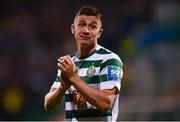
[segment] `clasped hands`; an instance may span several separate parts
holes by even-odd
[[[61,71],[61,75],[63,79],[69,82],[71,82],[71,78],[76,75],[77,75],[77,73],[78,69],[69,55],[65,55],[67,56],[60,57],[58,60],[58,67],[59,67]]]
[[[73,81],[71,80],[76,74],[77,76],[77,73],[78,69],[72,60],[70,56],[67,55],[67,56],[60,57],[58,60],[58,67],[60,68],[61,72],[61,81],[62,87],[64,87],[66,89],[71,85]],[[73,93],[73,100],[76,105],[77,103],[77,107],[79,108],[83,108],[87,106],[86,104],[86,100],[84,98],[78,91],[74,90]]]

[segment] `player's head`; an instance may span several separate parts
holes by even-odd
[[[100,9],[99,11],[96,7],[88,5],[85,5],[83,6],[77,11],[76,16],[82,15],[91,16],[95,16],[99,17],[99,18],[101,21],[102,23],[102,15],[100,11]]]
[[[86,6],[82,6],[77,12],[75,17],[74,22],[71,27],[72,32],[74,35],[75,39],[81,43],[82,42],[87,44],[97,42],[97,40],[100,36],[103,30],[102,27],[102,22],[101,18],[102,16],[100,12],[97,8],[93,7],[94,6],[84,5]]]

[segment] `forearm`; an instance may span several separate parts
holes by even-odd
[[[65,93],[65,91],[68,89],[65,89],[61,87],[54,90],[55,91],[50,92],[45,96],[45,100],[44,105],[46,111],[50,111],[54,109],[61,101]]]
[[[107,111],[111,106],[111,101],[108,95],[102,92],[102,90],[99,90],[91,87],[87,84],[81,79],[80,78],[77,74],[76,76],[75,76],[70,79],[72,84],[88,102],[95,106],[102,111]]]

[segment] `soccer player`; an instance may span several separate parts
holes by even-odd
[[[69,121],[89,120],[102,121],[116,121],[118,116],[119,108],[119,96],[121,84],[121,80],[123,73],[123,65],[118,55],[107,49],[99,45],[97,41],[103,31],[102,26],[101,13],[97,8],[90,6],[82,6],[78,11],[75,16],[73,24],[71,26],[71,30],[77,45],[77,52],[72,55],[68,55],[58,58],[58,70],[57,77],[55,81],[50,90],[45,97],[44,108],[45,106],[46,111],[50,111],[54,108],[61,102],[64,95],[65,95],[65,102],[66,120]]]

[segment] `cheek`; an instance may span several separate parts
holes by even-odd
[[[80,32],[77,28],[74,32],[74,35],[79,35]]]
[[[99,34],[97,32],[93,34],[94,36],[94,38],[98,38]]]
[[[77,41],[78,39],[80,34],[79,31],[75,31],[74,33],[74,37]]]

